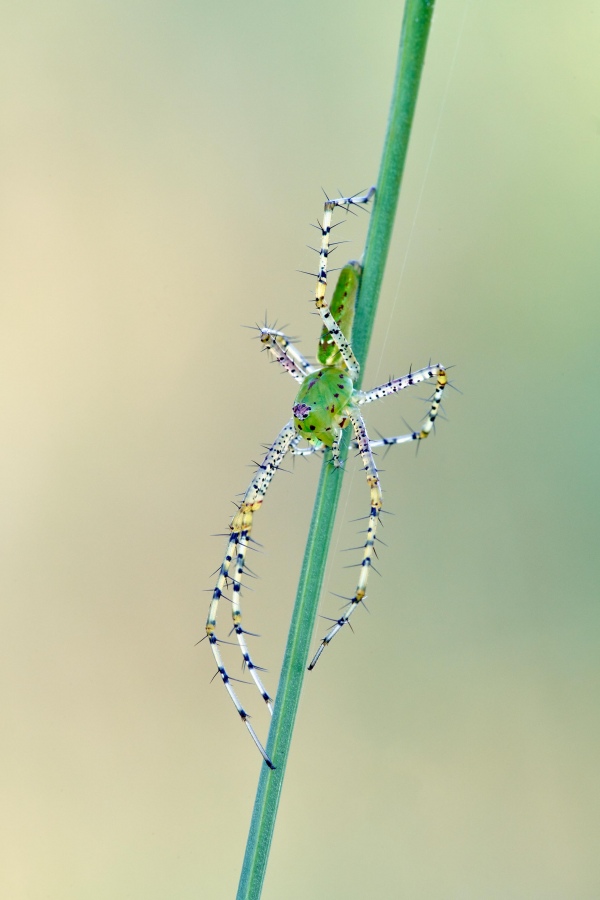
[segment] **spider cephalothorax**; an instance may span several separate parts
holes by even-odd
[[[294,425],[297,433],[311,443],[332,447],[339,441],[342,429],[349,423],[348,408],[354,393],[354,383],[358,374],[358,368],[353,377],[328,329],[323,327],[316,359],[322,365],[305,376],[293,407]],[[331,315],[339,328],[342,336],[349,341],[354,315],[355,300],[361,272],[361,265],[353,260],[342,269],[330,306]]]
[[[260,507],[272,478],[287,454],[306,455],[328,448],[334,465],[340,465],[339,444],[343,429],[352,426],[355,438],[352,444],[360,454],[370,493],[370,511],[359,577],[354,595],[322,640],[309,666],[313,668],[324,649],[349,620],[354,611],[364,600],[382,503],[380,482],[372,451],[374,447],[392,445],[425,439],[433,428],[447,381],[446,371],[441,364],[431,365],[366,391],[356,389],[360,368],[350,343],[355,304],[361,273],[361,265],[354,260],[342,268],[330,304],[325,299],[332,213],[336,207],[346,208],[370,202],[376,190],[372,188],[366,195],[326,200],[321,231],[320,261],[315,301],[323,326],[317,354],[318,366],[311,365],[284,333],[265,326],[260,329],[260,340],[271,355],[301,385],[292,408],[293,417],[282,429],[257,470],[231,523],[226,555],[220,567],[209,610],[206,631],[220,676],[235,706],[268,766],[275,767],[258,738],[234,690],[223,662],[215,629],[218,604],[226,588],[230,586],[233,627],[245,665],[271,712],[272,700],[250,655],[242,622],[240,596],[254,514]],[[360,406],[433,378],[436,384],[428,414],[420,431],[374,441],[370,440],[360,410]],[[304,438],[308,446],[300,445]]]

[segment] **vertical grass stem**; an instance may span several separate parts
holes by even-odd
[[[334,469],[328,453],[322,468],[285,652],[267,750],[276,767],[274,771],[262,766],[236,900],[259,900],[262,890],[293,730],[300,697],[341,486],[343,469]],[[364,267],[351,343],[363,370],[365,363],[390,242],[434,5],[434,0],[406,0],[393,93],[376,194],[365,250]],[[349,440],[347,432],[342,445],[342,460],[347,456]]]

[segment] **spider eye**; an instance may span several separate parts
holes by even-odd
[[[292,410],[295,418],[301,421],[307,418],[312,409],[312,407],[304,403],[298,403],[294,405]]]

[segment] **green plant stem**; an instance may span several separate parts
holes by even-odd
[[[366,243],[359,296],[352,337],[353,348],[363,371],[366,359],[392,234],[403,171],[405,164],[435,0],[406,0],[387,131],[384,143],[377,185],[377,192]]]
[[[237,896],[237,900],[260,900],[287,761],[313,630],[342,481],[343,469],[333,467],[328,453],[322,467],[278,688],[274,713],[266,750],[277,768],[271,771],[264,763],[262,766]],[[352,344],[362,369],[365,363],[392,232],[402,174],[404,167],[434,4],[434,0],[406,0],[397,69],[374,206],[365,250],[364,267],[352,336]],[[349,441],[347,433],[341,447],[343,461],[347,456]]]

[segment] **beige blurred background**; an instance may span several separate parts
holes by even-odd
[[[403,4],[305,0],[299,3],[53,2],[25,0],[2,8],[1,374],[2,567],[0,895],[8,900],[154,900],[234,897],[260,762],[214,672],[202,634],[212,573],[221,560],[232,501],[250,480],[249,464],[288,418],[295,386],[262,358],[245,325],[276,317],[313,353],[319,324],[310,314],[311,281],[295,271],[315,265],[309,251],[324,189],[355,192],[377,177]],[[306,680],[264,895],[265,900],[404,898],[412,900],[589,900],[600,897],[598,657],[598,429],[596,375],[599,360],[600,10],[593,4],[438,1],[390,261],[365,379],[367,387],[435,358],[456,366],[444,420],[421,451],[399,447],[382,461],[386,516],[379,578],[371,583],[369,615],[360,612]],[[264,635],[254,647],[275,690],[319,464],[302,460],[277,479],[255,527],[265,553],[252,561],[261,579],[245,600],[248,628]],[[361,472],[350,464],[321,611],[333,616],[355,573],[343,568],[368,496]],[[423,404],[407,395],[368,410],[370,427],[394,435],[424,414]],[[338,257],[361,255],[367,219],[343,226],[354,243]],[[250,689],[240,689],[265,737],[267,717]]]

